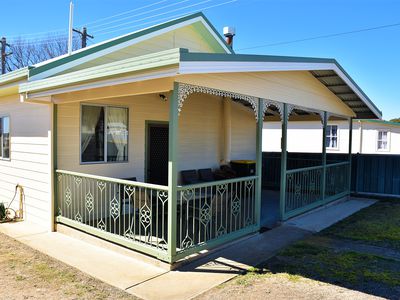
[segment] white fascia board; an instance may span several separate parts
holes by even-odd
[[[85,90],[89,89],[105,87],[123,84],[155,79],[177,76],[178,68],[171,68],[171,69],[160,71],[149,72],[145,74],[136,75],[119,78],[113,79],[104,80],[91,83],[77,85],[49,90],[41,92],[29,93],[26,95],[27,99],[33,99],[45,97],[60,94]]]
[[[171,31],[187,26],[200,21],[210,32],[215,38],[215,34],[201,16],[195,18],[158,30],[142,36],[119,44],[94,53],[72,61],[68,63],[59,66],[30,77],[30,81],[43,79],[79,65],[119,50],[124,48],[141,42],[149,39],[153,37],[158,36]],[[225,45],[216,37],[219,43],[224,46],[225,51],[229,51]]]
[[[204,61],[192,61],[184,62],[186,61],[180,63],[179,74],[194,74],[217,73],[248,72],[257,72],[280,71],[304,71],[327,70],[333,70],[356,94],[368,107],[374,113],[381,118],[381,114],[380,113],[353,83],[341,70],[335,63],[308,63],[286,62],[226,62]]]
[[[179,74],[194,74],[217,73],[247,72],[287,71],[298,71],[323,70],[332,69],[332,63],[304,63],[282,62],[219,62],[209,61],[185,62],[185,61],[180,63]]]

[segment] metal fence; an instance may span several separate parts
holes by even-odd
[[[178,187],[176,197],[169,197],[168,186],[163,186],[60,170],[56,170],[56,219],[58,223],[64,224],[86,232],[104,239],[167,261],[174,261],[189,255],[255,231],[257,226],[256,213],[256,186],[258,177],[254,176],[198,184]],[[176,219],[176,231],[168,221],[168,206],[170,200],[176,203],[177,212]],[[168,258],[168,235],[169,229],[176,234],[176,255]]]
[[[295,216],[310,210],[316,207],[330,202],[349,194],[349,162],[339,162],[341,163],[328,164],[325,168],[322,166],[317,166],[288,170],[286,173],[286,183],[285,202],[283,215],[285,219]],[[324,185],[324,175],[325,177],[325,188]]]
[[[56,201],[57,217],[57,222],[74,227],[99,237],[157,257],[164,256],[167,250],[168,240],[168,230],[167,217],[169,196],[168,198],[168,187],[131,181],[58,170],[57,175],[57,197]]]
[[[178,230],[177,241],[178,245],[177,252],[180,256],[195,252],[199,249],[214,242],[223,241],[224,238],[244,231],[247,229],[253,229],[257,222],[256,217],[256,182],[259,177],[254,176],[204,183],[178,187]]]

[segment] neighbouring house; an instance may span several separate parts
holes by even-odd
[[[195,253],[226,243],[329,202],[349,195],[350,161],[327,164],[326,159],[311,168],[291,169],[286,165],[287,129],[292,120],[309,121],[322,120],[325,128],[330,120],[381,119],[381,113],[337,62],[333,59],[236,54],[202,13],[191,15],[106,41],[45,62],[0,76],[0,106],[2,150],[0,165],[0,201],[9,202],[18,183],[25,188],[25,218],[53,230],[56,224],[63,224],[171,263]],[[280,142],[282,146],[282,162],[280,168],[280,191],[263,189],[261,183],[262,167],[262,145]],[[282,137],[262,137],[263,120],[279,120],[283,129]],[[244,176],[236,176],[226,168],[216,178],[211,172],[234,160],[244,168]],[[254,173],[250,161],[256,161]],[[343,96],[343,90],[352,97]],[[303,143],[310,142],[307,136]]]
[[[352,153],[367,154],[400,154],[400,123],[381,120],[365,119],[353,119],[352,142]],[[322,123],[319,121],[308,121],[298,122],[294,121],[289,124],[287,133],[288,137],[288,143],[287,148],[289,152],[304,153],[319,153],[323,150],[321,141],[322,136]],[[348,153],[349,147],[349,126],[348,122],[337,120],[328,122],[326,133],[326,149],[327,153]],[[263,152],[281,152],[281,147],[279,140],[282,130],[280,122],[272,121],[264,123],[263,134],[265,137],[263,141]]]

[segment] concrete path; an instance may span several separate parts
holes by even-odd
[[[336,222],[362,208],[371,205],[375,201],[358,199],[352,200],[335,204],[291,221],[286,224],[263,233],[247,237],[227,247],[178,269],[173,271],[166,270],[127,256],[60,233],[48,233],[26,222],[10,224],[0,224],[0,231],[38,250],[109,284],[115,286],[144,299],[190,299],[203,293],[212,288],[233,278],[250,267],[261,264],[273,256],[284,247]]]
[[[350,200],[333,203],[315,210],[308,213],[292,219],[286,222],[287,225],[292,226],[312,232],[318,232],[322,230],[331,226],[340,220],[344,219],[360,210],[373,204],[377,201],[372,199],[354,198],[348,199]]]

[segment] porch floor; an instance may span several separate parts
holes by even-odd
[[[262,192],[261,218],[261,226],[267,228],[273,228],[278,225],[279,217],[279,211],[280,191],[263,189]]]

